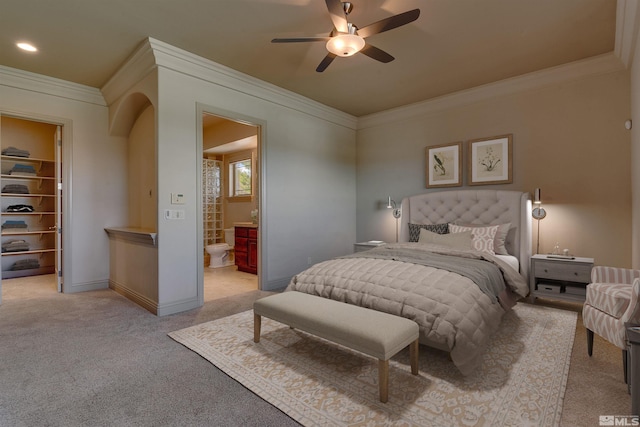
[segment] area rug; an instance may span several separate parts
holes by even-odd
[[[389,374],[389,399],[386,404],[379,401],[377,378],[377,360],[299,331],[263,317],[261,342],[253,343],[253,312],[249,311],[170,333],[170,337],[199,354],[250,390],[305,426],[552,426],[559,425],[578,313],[520,303],[503,318],[500,328],[492,338],[478,370],[470,376],[462,376],[449,359],[447,353],[420,346],[419,376],[411,375],[408,349],[403,350],[391,360]]]

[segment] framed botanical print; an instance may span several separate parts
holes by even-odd
[[[468,169],[469,185],[504,184],[512,182],[512,134],[472,140],[468,141]]]
[[[426,188],[449,187],[462,186],[462,142],[451,143],[435,146],[426,147]]]

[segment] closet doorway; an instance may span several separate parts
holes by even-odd
[[[63,125],[2,114],[0,118],[0,145],[2,150],[0,184],[2,191],[0,221],[2,225],[2,280],[6,284],[7,280],[20,281],[27,288],[31,278],[40,283],[49,281],[52,290],[62,291],[62,133]]]
[[[251,123],[204,111],[202,115],[202,183],[201,187],[202,221],[202,261],[203,302],[260,289],[259,278],[259,244],[260,226],[259,222],[260,192],[260,151],[261,127]]]

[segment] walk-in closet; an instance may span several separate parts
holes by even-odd
[[[60,226],[61,222],[61,193],[62,185],[60,161],[62,127],[55,124],[9,116],[0,116],[1,175],[0,180],[1,196],[1,211],[0,216],[2,253],[1,257],[2,279],[55,273],[55,277],[61,282],[61,261],[62,243]]]

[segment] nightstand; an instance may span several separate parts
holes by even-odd
[[[365,242],[357,243],[354,244],[354,253],[369,250],[376,247],[386,244],[384,241],[377,241],[373,240],[375,241],[369,241]]]
[[[586,297],[586,285],[590,283],[591,277],[591,272],[594,262],[594,258],[574,257],[565,257],[549,255],[533,255],[531,259],[530,282],[530,291],[532,301],[537,297],[549,298],[559,300],[578,302],[583,303]]]

